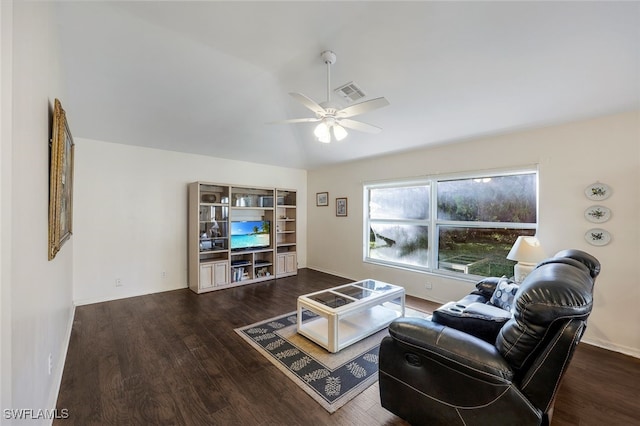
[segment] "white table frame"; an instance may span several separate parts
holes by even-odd
[[[333,353],[337,352],[385,328],[394,320],[405,315],[405,291],[403,287],[398,286],[375,280],[368,279],[304,295],[298,297],[297,306],[297,332],[318,344]],[[351,302],[337,307],[331,307],[311,297],[326,293]],[[371,293],[365,297],[355,298],[340,292],[344,290],[361,290]],[[303,310],[308,310],[318,315],[318,317],[302,322]],[[399,300],[399,304],[391,302]]]

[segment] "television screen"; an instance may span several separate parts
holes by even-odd
[[[270,247],[270,221],[231,221],[230,245],[232,250],[251,249]]]

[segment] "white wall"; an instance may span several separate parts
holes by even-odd
[[[11,407],[11,287],[10,282],[11,254],[11,210],[10,206],[11,182],[11,115],[12,94],[11,79],[12,63],[12,24],[13,6],[12,1],[0,1],[0,8],[0,379],[0,408]]]
[[[538,235],[549,255],[566,248],[582,249],[596,256],[602,264],[602,272],[596,283],[594,307],[584,341],[640,357],[640,273],[637,266],[640,259],[640,122],[640,111],[474,140],[408,153],[365,160],[308,172],[309,207],[308,222],[314,226],[309,228],[308,266],[354,279],[372,277],[403,285],[409,294],[441,302],[456,300],[471,290],[473,283],[363,263],[363,229],[362,182],[444,173],[502,168],[539,164],[540,215]],[[584,210],[595,203],[585,197],[584,188],[597,181],[608,184],[613,190],[612,198],[599,202],[612,210],[612,219],[599,226],[608,230],[614,237],[608,246],[594,247],[585,242],[584,233],[594,225],[583,218]],[[335,217],[335,197],[348,197],[349,214],[347,218]],[[315,193],[329,191],[330,207],[315,207]],[[432,291],[425,288],[425,282],[432,283]]]
[[[58,62],[58,47],[54,15],[51,3],[14,2],[11,18],[4,16],[4,12],[12,10],[3,3],[2,54],[3,58],[2,95],[2,255],[2,391],[2,408],[25,409],[51,409],[55,406],[73,314],[72,295],[72,266],[73,238],[66,243],[53,261],[48,261],[48,239],[49,147],[51,114],[54,98],[60,97],[64,106],[64,90]],[[6,91],[5,66],[6,54],[10,55],[10,91]],[[10,30],[5,32],[6,18],[12,20]],[[53,369],[50,375],[48,361],[50,353],[52,357]],[[7,117],[11,120],[9,131],[4,126]],[[12,46],[5,50],[7,35]],[[41,419],[33,423],[51,423]],[[5,111],[5,107],[11,107],[11,113]],[[11,326],[5,327],[7,317]]]
[[[76,138],[75,158],[74,225],[74,300],[77,305],[187,287],[187,183],[197,181],[293,189],[298,190],[298,260],[300,267],[306,266],[306,188],[307,174],[305,170],[284,168],[160,150]],[[122,286],[116,288],[115,279],[122,279]],[[161,278],[161,272],[166,272],[166,278]]]

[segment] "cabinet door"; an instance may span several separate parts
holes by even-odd
[[[286,255],[285,262],[285,272],[288,273],[294,272],[297,270],[297,266],[296,253],[291,253]]]
[[[276,269],[276,275],[289,275],[297,273],[297,260],[296,253],[294,252],[292,253],[285,253],[277,255]]]
[[[228,272],[227,262],[220,262],[214,264],[213,273],[213,281],[215,286],[223,285],[228,283],[228,275],[227,270]]]
[[[286,271],[285,265],[286,267],[285,255],[283,254],[279,254],[277,255],[276,268],[276,274],[279,275],[284,274]]]
[[[208,263],[206,264],[201,264],[200,266],[199,289],[211,288],[214,284],[213,277],[214,272],[213,271],[214,264]]]

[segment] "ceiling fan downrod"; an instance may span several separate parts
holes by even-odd
[[[326,99],[328,104],[330,101],[331,93],[330,76],[330,66],[336,62],[336,54],[332,51],[326,50],[321,53],[321,56],[327,67],[327,95]]]

